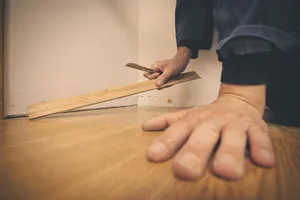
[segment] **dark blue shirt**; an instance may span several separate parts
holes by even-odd
[[[192,49],[192,58],[198,58],[198,50],[202,50],[209,49],[212,44],[214,26],[218,32],[218,38],[217,53],[219,60],[223,63],[221,82],[241,84],[258,84],[267,83],[271,74],[272,68],[278,67],[278,59],[284,59],[286,55],[299,55],[300,51],[300,0],[196,0],[177,0],[175,16],[177,46],[185,46]]]

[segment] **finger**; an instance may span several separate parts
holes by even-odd
[[[275,157],[270,138],[269,137],[268,132],[267,130],[263,130],[260,126],[254,125],[249,128],[247,132],[250,145],[250,155],[252,160],[257,164],[263,167],[270,167],[274,166],[275,162]]]
[[[203,121],[203,122],[196,126],[188,140],[180,152],[175,156],[172,166],[173,172],[177,177],[188,180],[195,180],[201,177],[206,169],[207,163],[214,148],[217,143],[219,138],[219,134],[224,122],[222,118],[214,118],[212,119]]]
[[[148,72],[144,72],[143,75],[144,77],[149,79],[149,76],[152,74]]]
[[[148,76],[150,80],[151,80],[155,79],[159,77],[160,73],[156,72],[157,73],[153,73]]]
[[[155,71],[160,72],[163,65],[163,63],[158,61],[154,63],[153,63],[150,68],[151,69]]]
[[[143,74],[144,77],[150,80],[157,79],[155,78],[159,77],[160,73],[156,72],[153,73],[145,72]]]
[[[237,180],[243,177],[244,172],[244,168],[245,150],[247,142],[246,129],[246,125],[241,121],[236,122],[228,124],[222,130],[220,146],[215,156],[213,164],[213,171],[220,176],[224,178],[230,179]]]
[[[163,73],[158,77],[156,81],[156,85],[159,87],[163,85],[164,83],[168,81],[168,80],[172,75],[172,71],[169,69],[165,69]]]
[[[149,72],[145,72],[144,71],[143,76],[151,80],[153,79],[157,79],[155,78],[159,77],[160,73],[158,72],[151,73]]]
[[[158,61],[154,63],[149,67],[149,68],[157,72],[158,73],[145,72],[144,71],[143,76],[149,79],[153,79],[157,78],[162,70],[163,63],[162,63]],[[156,78],[151,78],[151,77],[155,77]],[[154,73],[155,75],[155,76],[153,75]]]
[[[168,127],[172,124],[185,117],[187,113],[187,110],[182,110],[177,112],[164,114],[154,118],[147,121],[142,124],[142,129],[145,131],[160,131],[167,128]]]
[[[151,161],[158,162],[164,161],[168,159],[175,154],[176,150],[181,147],[186,140],[190,134],[193,128],[193,123],[195,122],[191,119],[184,118],[186,119],[184,119],[179,121],[173,124],[154,142],[150,145],[146,152],[147,159]]]

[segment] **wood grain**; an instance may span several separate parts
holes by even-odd
[[[122,87],[109,89],[90,93],[69,98],[46,102],[31,105],[27,107],[28,113],[28,118],[33,119],[50,115],[75,109],[95,104],[115,99],[132,95],[152,90],[157,89],[162,89],[173,85],[182,83],[200,78],[196,72],[188,72],[173,77],[161,87],[158,88],[155,84],[155,80],[149,80]]]
[[[3,87],[4,79],[4,37],[5,27],[4,29],[5,21],[5,0],[0,0],[0,120],[3,119],[4,119],[4,96],[3,98],[4,90],[4,85]]]
[[[187,182],[176,179],[173,175],[170,168],[170,161],[159,164],[151,163],[145,160],[145,148],[162,132],[143,132],[140,127],[141,122],[159,114],[179,110],[174,108],[147,108],[127,107],[129,108],[107,109],[94,111],[59,114],[54,116],[49,116],[40,120],[17,119],[0,121],[0,199],[7,200],[83,200],[103,200],[130,200],[134,199],[153,200],[196,200],[200,199],[207,200],[213,199],[220,200],[300,200],[300,129],[269,125],[270,135],[274,144],[277,161],[277,166],[272,169],[265,169],[257,167],[247,160],[246,165],[246,176],[243,180],[235,182],[224,180],[215,176],[208,170],[203,178],[195,182]]]

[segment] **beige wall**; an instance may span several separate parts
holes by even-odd
[[[174,86],[171,88],[160,91],[153,91],[142,94],[139,95],[138,102],[140,106],[193,106],[206,104],[212,101],[217,97],[220,80],[221,66],[217,59],[214,48],[209,51],[199,51],[199,58],[190,62],[187,71],[195,70],[203,79]],[[140,0],[139,11],[139,62],[144,65],[149,66],[156,60],[171,58],[175,55],[176,50],[175,29],[174,22],[175,0],[151,0],[153,1]],[[139,80],[145,80],[141,73],[139,73]]]
[[[138,58],[138,0],[10,0],[8,10],[8,21],[6,57],[5,107],[7,115],[19,115],[26,114],[26,106],[33,103],[71,96],[104,89],[108,87],[113,87],[138,82],[138,75],[136,71],[127,69],[123,66],[130,61],[136,62]],[[100,104],[96,107],[131,105],[137,103],[137,96],[122,99]]]
[[[33,103],[75,95],[145,80],[141,72],[125,68],[124,64],[130,61],[137,62],[148,67],[156,60],[170,58],[175,54],[176,48],[174,20],[175,0],[46,0],[9,0],[7,43],[5,107],[8,115],[26,114],[26,105]],[[187,83],[181,84],[165,90],[149,92],[135,96],[100,104],[95,107],[105,107],[137,104],[141,106],[193,106],[208,103],[216,97],[218,91],[221,67],[217,60],[214,47],[211,51],[201,51],[198,59],[191,62],[187,70],[195,70],[203,79]]]

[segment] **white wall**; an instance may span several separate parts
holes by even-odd
[[[123,66],[128,62],[136,62],[138,58],[138,0],[10,0],[8,8],[7,38],[5,71],[6,75],[5,88],[5,109],[6,115],[21,115],[26,114],[26,106],[33,103],[77,95],[113,87],[134,83],[138,81],[138,73],[134,70],[130,70]],[[137,103],[137,97],[133,96],[97,105],[99,107],[130,105]]]
[[[8,17],[5,95],[6,114],[11,115],[26,114],[26,106],[33,103],[71,96],[112,87],[129,84],[144,80],[142,73],[123,67],[126,62],[136,62],[149,67],[154,61],[173,57],[176,51],[175,30],[174,22],[175,0],[48,0],[9,0]],[[218,92],[221,68],[213,48],[212,50],[199,52],[200,56],[197,60],[192,60],[188,67],[187,71],[195,70],[203,79],[174,86],[165,90],[148,92],[135,96],[100,104],[95,107],[105,107],[137,104],[141,106],[192,106],[205,104],[214,100]]]
[[[139,95],[138,102],[139,106],[185,106],[187,107],[201,105],[209,103],[214,100],[217,96],[220,83],[221,65],[217,60],[214,46],[210,51],[199,51],[199,58],[190,62],[187,71],[196,71],[202,78],[202,79],[174,86],[171,88],[160,91],[153,91],[142,94]],[[149,1],[145,0],[140,0],[139,7],[139,63],[146,66],[151,66],[152,63],[157,60],[170,58],[174,56],[176,52],[176,47],[174,17],[176,0],[153,0]],[[145,80],[141,73],[139,73],[139,80]]]

